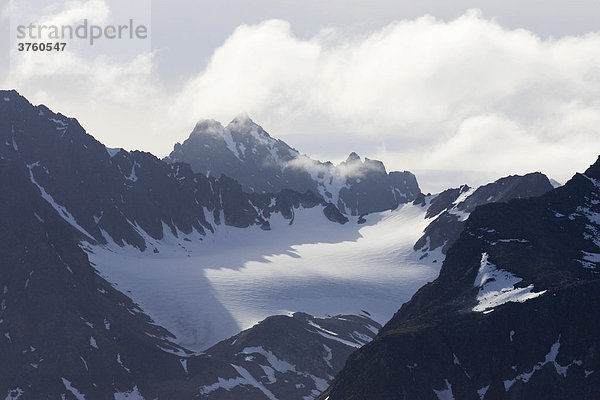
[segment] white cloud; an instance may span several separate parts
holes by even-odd
[[[594,32],[583,36],[542,39],[529,31],[509,29],[473,10],[448,23],[430,16],[396,22],[364,34],[349,34],[333,29],[325,29],[309,39],[295,36],[289,23],[282,20],[269,20],[256,25],[240,25],[213,54],[206,68],[179,86],[165,88],[158,76],[151,74],[130,74],[138,62],[150,67],[160,61],[161,54],[146,55],[134,62],[119,64],[108,60],[89,65],[90,75],[79,79],[69,95],[58,95],[39,80],[31,79],[40,73],[35,67],[15,87],[27,95],[44,93],[51,108],[76,116],[100,139],[112,145],[148,150],[160,155],[167,154],[175,141],[185,139],[198,119],[211,118],[226,122],[241,112],[247,112],[277,138],[294,134],[296,147],[303,152],[301,133],[306,143],[317,141],[325,134],[329,143],[355,138],[357,152],[371,158],[382,158],[389,170],[446,170],[469,171],[486,177],[541,170],[563,181],[592,162],[600,151],[600,33]],[[375,142],[381,150],[376,154],[363,154],[361,147]],[[333,146],[320,152],[338,160],[342,157]],[[448,184],[456,185],[463,182],[450,180]],[[93,101],[83,96],[93,93]]]
[[[393,23],[367,35],[345,38],[330,30],[305,41],[295,37],[286,21],[267,21],[258,25],[239,27],[213,56],[207,69],[189,82],[172,109],[180,111],[188,105],[187,112],[204,114],[225,119],[244,109],[274,133],[305,133],[308,140],[315,140],[324,132],[342,141],[349,132],[383,143],[384,150],[378,155],[396,169],[451,169],[503,174],[541,170],[563,180],[593,161],[600,150],[600,136],[597,132],[600,113],[600,35],[594,32],[584,36],[544,40],[525,30],[508,30],[472,10],[456,20],[445,22],[429,16]]]
[[[346,177],[361,178],[366,174],[372,172],[379,171],[377,163],[367,163],[364,159],[356,160],[346,160],[335,164],[331,163],[320,163],[304,155],[300,156],[286,163],[286,168],[298,169],[308,171],[313,177],[320,176],[325,176],[325,181],[332,177],[340,180],[342,185],[345,183]]]
[[[72,24],[87,19],[91,21],[95,24],[99,24],[107,22],[110,15],[110,8],[108,3],[104,0],[72,0],[53,4],[44,10],[44,14],[37,23],[42,24],[59,26]]]

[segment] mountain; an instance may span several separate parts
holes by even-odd
[[[290,316],[279,315],[270,317],[247,330],[206,350],[205,354],[213,359],[222,360],[234,366],[241,376],[228,379],[220,378],[198,389],[199,397],[215,399],[225,398],[290,399],[302,399],[313,398],[323,391],[336,373],[340,371],[349,355],[355,350],[371,340],[381,327],[366,315],[342,315],[324,318],[317,318],[304,313],[295,313]],[[248,386],[258,389],[254,395],[248,394]]]
[[[414,250],[423,252],[423,257],[439,248],[445,253],[458,238],[463,230],[466,219],[477,206],[490,203],[503,202],[518,198],[526,198],[539,196],[553,189],[551,181],[544,175],[538,172],[521,176],[515,175],[502,178],[492,183],[474,189],[464,185],[459,188],[449,189],[436,196],[432,199],[427,211],[426,218],[435,218],[426,228],[423,235],[414,245]],[[417,204],[425,205],[425,199],[423,196],[414,201]]]
[[[246,194],[236,181],[227,177],[215,178],[193,173],[188,164],[166,164],[150,154],[136,151],[110,150],[86,133],[76,120],[52,112],[43,105],[35,107],[14,92],[3,92],[4,106],[0,111],[0,127],[4,144],[0,154],[6,164],[18,164],[26,169],[27,179],[36,186],[45,200],[56,209],[66,222],[76,228],[79,235],[97,243],[107,244],[107,236],[119,245],[126,244],[145,250],[144,232],[155,239],[161,238],[166,228],[177,236],[178,231],[185,233],[196,231],[202,234],[214,231],[215,226],[222,224],[239,227],[258,225],[268,228],[268,219],[273,212],[280,212],[290,220],[293,207],[328,206],[325,202],[311,193],[300,194],[289,190],[276,194]],[[329,207],[328,216],[344,220]]]
[[[436,218],[470,198],[457,193],[423,196],[392,209],[358,217],[346,214],[319,193],[284,189],[276,193],[247,192],[233,177],[196,174],[187,163],[166,163],[147,153],[107,148],[84,131],[76,120],[32,104],[12,90],[0,92],[0,316],[0,394],[7,398],[166,399],[209,398],[286,399],[315,398],[331,381],[353,351],[371,340],[384,322],[423,285],[435,279],[446,256],[439,247],[425,252],[412,248]],[[532,181],[525,177],[512,177],[508,192],[499,184],[475,197],[505,199],[528,196]],[[353,154],[345,164],[347,170],[370,163]]]
[[[197,124],[188,139],[181,144],[177,143],[171,153],[165,160],[171,163],[180,162],[189,163],[194,171],[209,176],[219,176],[223,174],[239,181],[245,191],[259,193],[270,193],[290,189],[300,192],[311,191],[321,196],[325,201],[333,203],[343,214],[358,215],[387,210],[413,200],[421,193],[414,175],[409,172],[387,172],[382,162],[359,157],[356,153],[351,153],[347,160],[336,166],[329,162],[323,163],[303,155],[282,141],[271,137],[264,129],[255,123],[246,114],[237,117],[225,127],[215,120],[202,121]]]
[[[225,177],[215,178],[193,173],[187,164],[167,164],[147,153],[108,149],[85,132],[76,120],[54,113],[44,106],[33,106],[15,91],[1,91],[0,96],[0,299],[0,392],[8,398],[85,398],[89,399],[126,398],[190,398],[201,387],[220,377],[240,375],[228,362],[204,356],[193,356],[194,352],[179,345],[171,332],[155,323],[124,291],[105,279],[90,258],[100,249],[118,248],[156,257],[166,256],[154,245],[169,238],[176,238],[186,244],[192,235],[199,243],[226,227],[255,227],[260,231],[269,231],[273,217],[293,225],[296,210],[312,210],[334,226],[348,221],[336,208],[310,192],[302,193],[286,190],[276,194],[246,194],[235,180]],[[348,326],[360,331],[352,321]]]
[[[394,316],[371,342],[352,355],[332,385],[320,398],[332,400],[364,398],[391,399],[594,399],[600,396],[599,354],[600,322],[600,294],[600,158],[583,174],[577,174],[566,184],[539,197],[479,206],[471,213],[459,238],[449,249],[438,278],[418,291]]]

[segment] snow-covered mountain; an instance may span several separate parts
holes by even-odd
[[[338,165],[314,160],[292,148],[284,142],[273,138],[261,127],[255,123],[246,115],[240,115],[225,127],[215,120],[206,120],[198,123],[187,140],[182,144],[176,143],[173,151],[165,160],[169,162],[182,162],[190,164],[194,171],[210,176],[218,177],[222,174],[236,179],[246,191],[260,193],[278,192],[284,189],[290,189],[300,192],[311,191],[337,206],[343,214],[356,215],[388,210],[398,205],[414,200],[420,193],[416,178],[409,172],[387,172],[382,162],[359,157],[356,153],[351,153],[347,159]]]
[[[47,397],[124,398],[190,398],[202,392],[213,398],[246,392],[253,382],[259,396],[271,397],[255,385],[273,393],[299,384],[296,398],[315,395],[333,377],[351,350],[374,335],[373,327],[388,319],[397,305],[407,300],[419,286],[438,275],[435,260],[420,262],[411,259],[411,247],[426,224],[423,208],[409,204],[361,219],[343,216],[336,207],[311,192],[245,193],[236,181],[223,175],[217,178],[194,173],[186,163],[167,164],[147,153],[108,149],[85,132],[78,122],[41,106],[34,106],[14,91],[0,92],[1,243],[0,274],[0,392],[10,397],[34,398]],[[293,337],[309,358],[324,360],[328,369],[281,371],[283,382],[256,373],[263,360],[239,370],[232,366],[239,352],[218,346],[222,358],[200,352],[274,314],[285,314],[296,311],[311,312],[317,317],[285,319],[294,330],[299,319],[313,334]],[[269,349],[280,360],[292,363],[295,355],[273,347],[272,338],[253,335],[251,348]],[[223,380],[238,382],[227,390],[208,390]],[[364,310],[374,310],[373,318],[366,317]],[[407,261],[398,269],[399,260]]]
[[[364,398],[439,399],[597,399],[600,394],[600,311],[600,173],[600,158],[583,174],[577,174],[566,184],[538,197],[480,206],[471,213],[458,240],[450,247],[438,278],[418,291],[389,321],[374,340],[353,354],[332,385],[320,398],[332,400]]]
[[[313,398],[328,385],[352,351],[370,340],[395,311],[423,286],[437,277],[445,255],[441,246],[413,249],[422,236],[443,237],[434,224],[442,214],[473,213],[474,203],[530,196],[546,189],[544,177],[509,177],[483,189],[466,192],[463,188],[398,204],[396,208],[361,216],[345,215],[321,193],[285,189],[275,193],[246,192],[240,183],[225,175],[195,173],[187,163],[166,163],[147,153],[108,149],[86,133],[76,120],[32,104],[12,90],[0,92],[0,344],[0,394],[8,398],[165,399],[211,398],[278,399]],[[370,163],[352,155],[341,169]]]
[[[224,176],[218,179],[196,174],[186,164],[167,164],[146,153],[109,150],[85,132],[76,120],[54,113],[44,106],[34,106],[14,91],[2,91],[0,95],[0,311],[0,393],[9,397],[36,398],[82,397],[103,399],[129,395],[134,398],[148,397],[189,398],[203,385],[213,382],[217,371],[236,371],[227,362],[200,357],[191,362],[193,352],[177,344],[178,339],[164,327],[159,326],[124,291],[102,277],[89,256],[101,252],[134,251],[143,256],[168,257],[160,252],[172,244],[182,258],[187,256],[185,246],[193,239],[199,243],[214,235],[221,227],[255,227],[257,232],[269,232],[273,217],[289,226],[294,223],[296,210],[311,210],[329,225],[345,224],[348,220],[336,208],[310,192],[302,194],[289,190],[274,194],[246,194],[237,182]],[[191,365],[200,365],[192,377],[184,366],[188,359]],[[123,265],[125,258],[115,260],[115,266]],[[140,280],[147,274],[137,270]]]

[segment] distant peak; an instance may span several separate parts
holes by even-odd
[[[193,130],[190,135],[190,137],[196,137],[215,136],[219,137],[222,136],[224,129],[225,129],[220,122],[210,119],[202,120],[197,122]]]
[[[228,126],[228,127],[237,128],[246,128],[254,126],[258,126],[249,116],[247,113],[241,113],[232,120]]]
[[[195,128],[194,127],[194,132],[198,133],[198,131],[207,131],[222,130],[223,128],[222,124],[219,122],[213,119],[205,119],[197,122]]]
[[[244,136],[248,135],[252,136],[260,141],[266,140],[270,141],[274,140],[261,126],[256,123],[245,113],[239,115],[235,118],[227,125],[226,129],[232,132],[235,132]]]
[[[360,163],[361,159],[360,156],[355,152],[351,152],[346,160],[347,164],[349,162],[354,162],[359,161]]]
[[[239,114],[234,118],[232,122],[234,121],[243,122],[253,122],[252,120],[248,114],[244,112]]]

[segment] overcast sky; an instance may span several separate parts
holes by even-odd
[[[32,102],[77,118],[90,133],[108,146],[147,150],[159,156],[167,155],[175,142],[186,139],[198,119],[213,118],[225,123],[244,111],[269,132],[312,157],[337,162],[356,150],[360,155],[383,160],[389,170],[410,170],[416,173],[423,190],[432,192],[464,183],[478,185],[508,174],[541,171],[563,182],[592,163],[600,152],[600,1],[419,1],[296,0],[152,1],[83,0],[77,1],[20,0],[12,5],[4,2],[0,34],[0,86],[16,89]],[[13,22],[63,21],[70,24],[85,17],[102,24],[130,17],[149,24],[151,40],[140,46],[116,50],[118,45],[73,46],[66,53],[53,55],[17,54]]]

